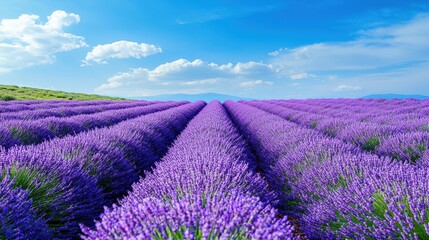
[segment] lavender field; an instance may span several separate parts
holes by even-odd
[[[266,100],[213,102],[107,101],[0,101],[0,239],[353,239],[429,239],[429,100],[338,99],[310,100]]]

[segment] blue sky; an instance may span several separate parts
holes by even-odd
[[[331,97],[357,97],[375,93],[429,94],[429,2],[425,1],[339,1],[335,0],[307,1],[163,1],[127,1],[41,0],[37,1],[15,0],[2,0],[0,11],[0,83],[70,91],[130,97],[180,93],[193,94],[212,92],[255,98],[308,98]]]

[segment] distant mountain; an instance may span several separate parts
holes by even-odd
[[[221,102],[228,100],[238,101],[239,100],[252,100],[249,98],[245,98],[234,96],[221,94],[213,93],[205,93],[203,94],[167,94],[154,96],[146,97],[135,97],[132,99],[147,100],[170,101],[182,101],[184,100],[193,102],[194,101],[202,100],[208,102],[212,101],[213,100],[217,100]]]
[[[429,96],[419,95],[413,95],[395,94],[371,94],[373,95],[364,96],[363,98],[372,98],[381,99],[379,98],[388,99],[407,99],[411,98],[419,100],[429,99]]]

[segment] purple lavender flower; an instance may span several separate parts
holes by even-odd
[[[381,145],[377,149],[376,153],[383,156],[388,156],[395,160],[407,162],[411,163],[415,163],[420,160],[423,154],[429,147],[429,133],[425,132],[415,132],[413,133],[406,133],[389,137],[390,138],[383,139]]]
[[[163,199],[177,198],[189,193],[212,194],[221,192],[227,195],[230,189],[240,189],[244,192],[259,196],[266,201],[275,203],[275,195],[269,191],[267,183],[257,174],[253,172],[249,164],[252,164],[253,158],[249,157],[249,152],[246,145],[229,119],[219,102],[213,102],[203,109],[200,114],[195,117],[169,150],[167,155],[157,164],[152,173],[148,173],[146,177],[133,187],[133,192],[121,202],[127,201],[131,198],[141,199],[147,197],[155,197]]]
[[[249,157],[250,151],[246,150],[247,146],[235,128],[219,102],[212,102],[197,115],[180,135],[161,162],[157,163],[152,173],[148,173],[140,182],[134,184],[132,192],[126,197],[120,201],[121,206],[114,206],[113,210],[107,209],[100,222],[96,223],[96,229],[92,230],[86,227],[82,227],[85,234],[84,239],[102,238],[125,239],[145,239],[149,238],[160,239],[228,239],[232,238],[247,239],[291,239],[293,227],[287,222],[286,217],[280,219],[276,218],[276,211],[268,204],[274,202],[275,196],[268,189],[266,182],[249,165],[255,158]]]
[[[322,183],[319,181],[338,181],[338,176],[331,178],[326,177],[326,173],[319,167],[327,162],[328,170],[330,164],[335,164],[337,160],[342,161],[336,156],[347,154],[358,154],[360,151],[353,146],[345,144],[339,140],[319,138],[317,139],[306,139],[304,136],[300,137],[294,138],[301,143],[286,155],[280,158],[270,169],[267,174],[273,187],[277,192],[281,192],[282,201],[286,208],[289,206],[295,212],[304,206],[297,206],[305,202],[311,202],[321,198],[322,196],[315,192],[317,186]],[[310,175],[309,172],[315,173],[315,175]]]
[[[264,204],[256,197],[244,196],[236,192],[231,192],[227,198],[222,194],[208,195],[192,194],[178,200],[173,199],[165,201],[155,198],[143,198],[136,202],[132,201],[120,207],[116,206],[111,209],[107,209],[93,230],[83,226],[84,239],[209,239],[292,239],[293,228],[288,222],[286,218],[277,218],[275,210]]]
[[[46,221],[54,236],[71,237],[79,233],[78,222],[84,222],[90,224],[100,210],[96,207],[103,203],[103,197],[101,193],[101,189],[96,185],[96,181],[92,177],[88,176],[78,168],[76,162],[68,161],[63,158],[59,158],[53,154],[43,149],[19,147],[10,149],[7,153],[2,153],[0,160],[1,178],[8,177],[15,180],[14,187],[28,191],[28,195],[32,202],[32,207],[38,215],[43,217]]]
[[[429,185],[428,178],[429,172],[427,168],[417,168],[410,165],[396,162],[379,168],[367,167],[365,177],[358,178],[348,183],[347,187],[339,189],[326,196],[325,201],[320,201],[308,207],[308,214],[303,219],[303,226],[310,238],[324,238],[328,236],[338,238],[362,238],[385,239],[429,239]]]
[[[18,184],[16,179],[11,180],[7,177],[2,177],[0,181],[0,239],[29,239],[30,235],[32,239],[40,239],[42,240],[51,238],[51,234],[45,222],[37,214],[32,207],[32,201],[27,197],[29,196],[28,192],[16,186]]]
[[[87,115],[85,114],[76,115],[68,118],[62,118],[50,117],[31,121],[19,120],[11,120],[3,121],[0,127],[0,134],[5,136],[4,140],[0,138],[0,145],[6,148],[8,148],[14,145],[26,145],[37,144],[55,137],[62,137],[66,135],[79,133],[80,132],[96,128],[111,126],[125,120],[135,118],[139,116],[152,113],[185,104],[185,102],[166,102],[164,103],[150,104],[144,103],[140,106],[133,107],[122,109],[111,110]]]
[[[130,188],[132,183],[138,181],[138,171],[135,166],[143,166],[135,163],[135,156],[127,154],[126,150],[137,148],[141,146],[160,145],[159,148],[150,148],[151,154],[158,157],[151,159],[139,159],[140,162],[148,161],[147,166],[160,159],[157,154],[165,153],[172,140],[168,138],[162,139],[163,143],[158,142],[156,133],[172,135],[186,124],[206,103],[198,102],[184,105],[178,107],[126,121],[110,128],[99,129],[60,139],[56,139],[33,146],[20,146],[11,148],[7,151],[0,149],[0,176],[16,178],[17,186],[29,191],[29,197],[33,202],[33,207],[37,213],[44,218],[51,229],[54,237],[65,238],[71,238],[77,236],[80,231],[78,222],[90,226],[102,211],[102,205],[111,205],[118,197],[122,197]],[[119,135],[121,129],[126,129],[128,125],[134,130],[126,135]],[[157,125],[151,124],[155,120],[160,120]],[[177,114],[183,115],[176,119]]]

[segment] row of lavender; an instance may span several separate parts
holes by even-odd
[[[284,101],[260,101],[248,102],[246,103],[275,114],[306,127],[313,128],[329,136],[337,138],[355,145],[366,151],[382,156],[386,156],[396,160],[424,165],[429,165],[429,120],[429,101],[417,101],[413,100],[395,101],[386,101],[382,102],[363,100],[347,100],[345,104],[339,100],[326,101],[326,100],[297,101],[292,102]],[[364,108],[366,112],[361,113]]]
[[[156,166],[154,171],[134,185],[131,193],[111,209],[107,209],[94,229],[83,227],[84,239],[292,239],[292,227],[285,217],[279,218],[271,205],[276,203],[276,195],[270,191],[266,182],[259,174],[255,172],[256,164],[255,159],[237,130],[234,126],[225,110],[219,102],[212,102],[197,115],[180,135],[163,159]]]
[[[52,107],[48,105],[40,109],[30,110],[23,110],[10,112],[6,112],[0,113],[0,122],[6,120],[15,120],[19,119],[26,120],[32,120],[50,117],[69,117],[74,115],[87,114],[91,114],[104,111],[124,108],[137,107],[155,103],[157,102],[136,101],[132,102],[116,102],[105,104],[91,104],[91,102],[87,104],[82,103],[78,105],[74,104],[69,104],[71,105],[64,104],[61,106],[56,107]]]
[[[339,118],[346,124],[345,120],[350,121],[347,123],[358,122],[365,124],[376,124],[375,127],[380,126],[389,126],[394,128],[390,129],[398,132],[409,131],[424,131],[428,130],[429,101],[404,100],[398,101],[378,101],[356,100],[350,99],[342,101],[337,100],[325,101],[310,100],[297,103],[291,103],[287,101],[278,101],[277,103],[291,109],[304,111],[316,118],[316,114],[327,116],[331,118]],[[315,119],[314,125],[317,127],[319,119]],[[321,122],[327,122],[323,118]]]
[[[316,111],[321,113],[324,112],[332,114],[332,116],[341,116],[341,112],[351,112],[361,116],[361,117],[379,115],[381,110],[385,112],[389,112],[396,115],[405,113],[413,115],[425,114],[429,113],[429,101],[427,100],[422,101],[410,99],[406,100],[395,100],[373,99],[311,99],[307,100],[284,100],[270,101],[286,104],[292,108],[307,111]],[[342,111],[340,112],[331,111],[334,109],[338,109]]]
[[[280,207],[290,214],[296,214],[300,217],[303,229],[308,237],[317,239],[346,238],[359,239],[363,238],[378,239],[429,239],[429,169],[421,165],[414,165],[407,162],[396,161],[368,153],[355,145],[325,135],[313,129],[301,126],[261,110],[250,105],[281,115],[286,109],[277,108],[272,104],[261,102],[250,102],[240,103],[226,102],[225,104],[235,122],[260,158],[263,171],[270,185],[280,197]]]
[[[108,105],[116,102],[113,101],[107,101],[103,100],[97,101],[80,101],[72,100],[74,101],[54,100],[43,101],[35,100],[29,100],[27,101],[0,101],[0,113],[13,112],[21,111],[28,110],[26,111],[32,110],[45,109],[50,108],[65,107],[82,106],[87,105],[85,106],[94,105]]]
[[[13,146],[20,145],[25,145],[38,144],[44,141],[58,137],[63,137],[71,134],[75,134],[97,128],[111,126],[125,120],[134,118],[145,114],[170,108],[185,103],[183,102],[162,102],[158,103],[144,102],[138,102],[125,105],[119,104],[116,109],[99,112],[91,114],[81,114],[63,118],[61,117],[49,117],[36,120],[12,120],[2,121],[0,127],[0,146],[7,149]]]
[[[154,109],[143,116],[125,121],[109,128],[102,128],[63,138],[57,138],[38,145],[13,147],[6,151],[0,149],[0,239],[45,239],[58,238],[62,239],[75,238],[80,233],[79,224],[91,225],[103,210],[103,206],[109,206],[130,189],[132,183],[137,181],[141,175],[165,154],[169,146],[183,129],[187,123],[206,103],[200,102],[186,104],[182,103],[168,106],[161,109]]]

